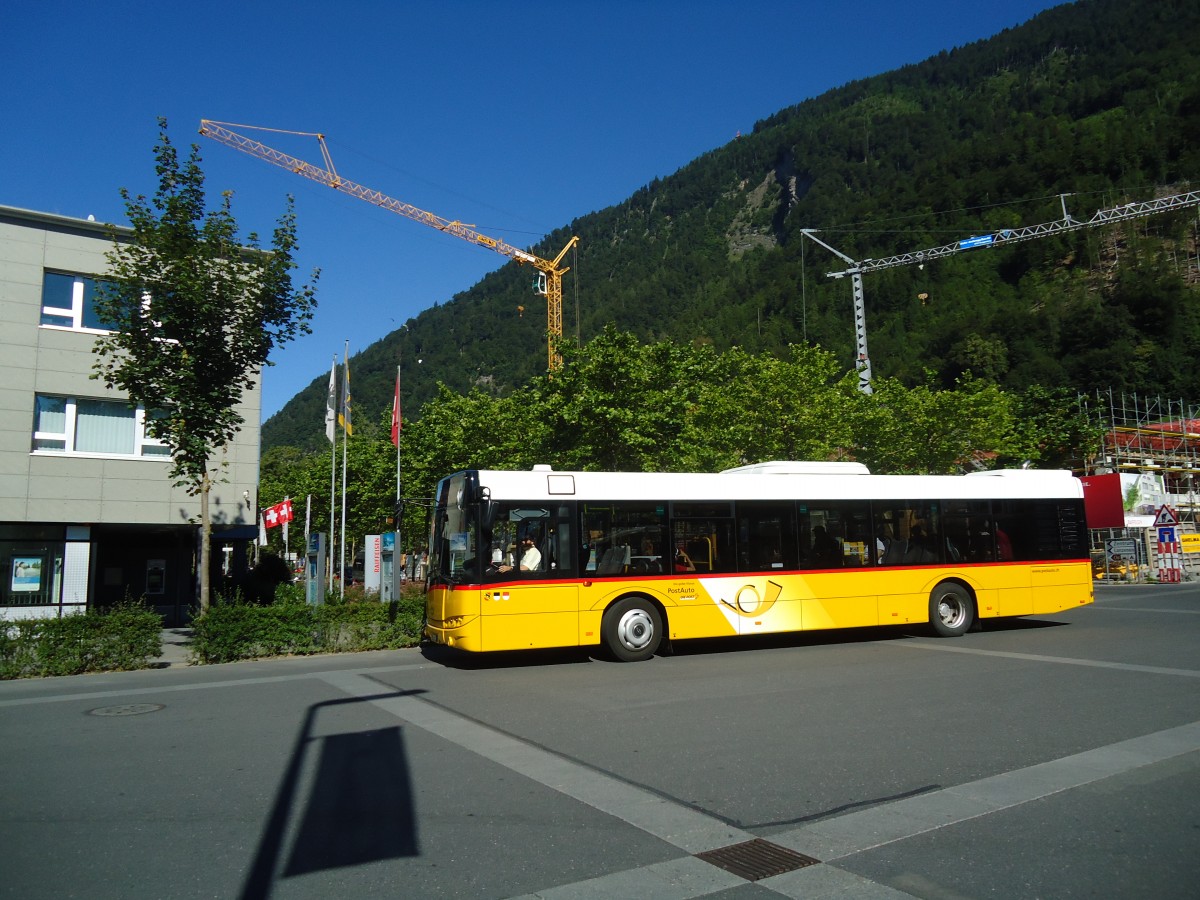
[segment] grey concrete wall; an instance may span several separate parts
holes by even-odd
[[[39,393],[101,399],[117,399],[126,396],[91,378],[95,334],[40,326],[43,276],[45,269],[101,277],[109,267],[105,255],[113,246],[102,224],[0,206],[0,521],[22,521],[180,525],[199,520],[199,500],[171,483],[167,460],[126,457],[93,458],[32,451],[35,395]],[[215,525],[253,524],[258,469],[261,399],[256,385],[239,410],[246,423],[237,438],[212,462],[227,464],[218,474],[228,482],[214,485],[211,512]],[[247,506],[242,491],[249,491],[251,506]]]

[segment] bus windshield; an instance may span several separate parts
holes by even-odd
[[[434,583],[455,584],[469,579],[470,572],[475,568],[479,543],[479,508],[473,497],[472,484],[467,473],[459,473],[442,481],[439,486],[430,553],[430,578]]]

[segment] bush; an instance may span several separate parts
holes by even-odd
[[[50,619],[32,619],[0,623],[0,679],[82,674],[86,672],[117,671],[145,668],[161,654],[162,618],[151,609],[136,603],[126,603],[108,609],[96,610]]]
[[[334,594],[321,606],[311,606],[304,602],[303,591],[286,585],[280,587],[273,605],[260,606],[234,602],[214,606],[192,622],[194,636],[191,650],[198,663],[219,663],[281,655],[300,655],[330,652],[350,652],[411,647],[419,643],[424,623],[424,598],[419,589],[405,590],[398,601],[382,603],[370,596],[360,599],[350,593],[344,603]]]

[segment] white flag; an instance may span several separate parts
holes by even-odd
[[[332,365],[327,398],[327,405],[325,417],[325,431],[327,438],[333,444],[335,440],[335,424],[337,416],[336,367],[336,357]]]

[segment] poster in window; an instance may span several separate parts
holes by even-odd
[[[39,556],[13,556],[12,563],[11,592],[15,593],[20,592],[39,592],[41,588],[43,559]]]

